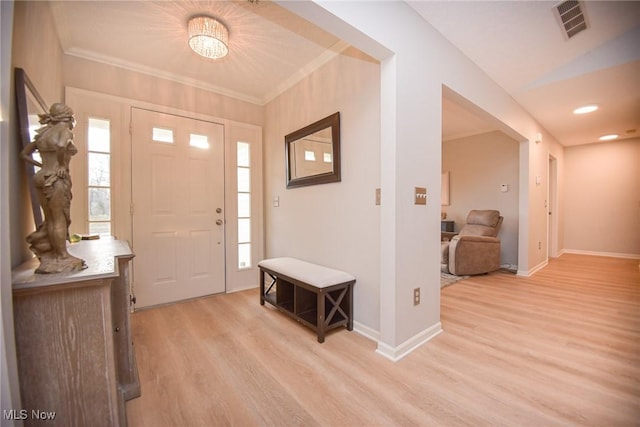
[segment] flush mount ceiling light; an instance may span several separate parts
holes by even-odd
[[[617,134],[607,134],[609,135],[604,135],[599,137],[599,140],[602,141],[608,141],[617,139],[619,135]]]
[[[587,105],[579,107],[573,110],[574,115],[575,114],[585,114],[590,113],[596,111],[599,107],[594,104],[590,104],[592,105]]]
[[[188,23],[189,41],[189,47],[198,54],[207,58],[216,59],[222,58],[228,54],[228,30],[220,21],[208,16],[197,16],[190,19]]]

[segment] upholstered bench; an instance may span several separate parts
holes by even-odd
[[[354,276],[344,272],[300,260],[295,258],[284,257],[263,260],[258,263],[260,271],[260,304],[264,305],[266,301],[285,314],[316,331],[318,342],[324,342],[326,332],[345,325],[348,331],[353,330],[353,286],[356,280]],[[265,283],[265,276],[270,283]]]

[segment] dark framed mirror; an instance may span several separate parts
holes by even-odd
[[[37,115],[46,113],[48,108],[44,100],[37,91],[35,87],[22,68],[15,68],[14,76],[18,117],[19,131],[21,142],[21,149],[23,149],[34,139],[36,130],[40,128],[39,116]],[[34,220],[37,229],[43,222],[43,215],[33,181],[33,177],[36,171],[35,166],[25,161],[27,178]],[[34,159],[39,162],[39,154],[35,152]]]
[[[340,146],[340,114],[337,112],[329,116],[285,136],[285,148],[287,188],[292,188],[341,181]]]

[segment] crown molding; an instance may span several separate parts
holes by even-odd
[[[76,48],[72,48],[65,51],[65,54],[92,61],[155,77],[175,82],[240,100],[258,105],[264,105],[261,99],[205,82],[195,79],[185,77],[177,74],[164,71],[109,56],[97,54],[94,52]]]
[[[205,82],[201,80],[189,78],[173,73],[168,72],[151,67],[144,66],[136,63],[82,49],[72,48],[65,50],[65,54],[83,59],[108,65],[162,79],[171,81],[250,103],[261,106],[265,105],[315,71],[345,51],[350,45],[343,41],[338,41],[319,56],[305,65],[294,73],[287,79],[270,91],[262,98],[256,97]]]

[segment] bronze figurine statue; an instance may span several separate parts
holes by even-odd
[[[86,268],[85,261],[68,254],[67,245],[70,222],[70,206],[72,197],[71,188],[72,184],[69,173],[69,164],[72,156],[78,152],[73,142],[73,130],[75,121],[72,110],[63,103],[54,103],[48,113],[39,115],[39,121],[42,127],[36,131],[36,136],[21,152],[21,159],[40,168],[34,175],[34,183],[40,204],[44,213],[44,221],[35,232],[31,233],[26,239],[40,263],[35,273],[52,273],[69,272]],[[42,162],[36,161],[31,155],[37,150],[40,154]]]

